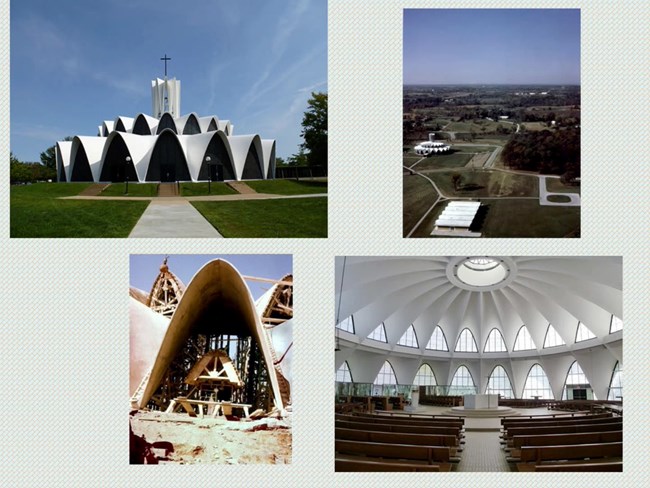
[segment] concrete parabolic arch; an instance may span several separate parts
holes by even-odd
[[[271,347],[267,339],[249,289],[239,272],[228,261],[216,259],[203,266],[194,276],[188,285],[172,317],[163,339],[152,367],[150,376],[138,405],[141,409],[147,404],[162,381],[169,366],[192,334],[207,333],[217,334],[250,335],[256,342],[262,354],[272,387],[275,406],[280,410],[284,409],[279,383],[276,375]]]

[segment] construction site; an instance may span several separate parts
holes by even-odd
[[[292,442],[291,369],[292,356],[293,278],[290,273],[277,279],[241,275],[227,260],[217,259],[207,262],[186,285],[172,272],[165,257],[149,292],[130,286],[129,312],[130,326],[130,464],[199,463],[240,464],[266,463],[275,464],[290,463]],[[261,282],[269,285],[267,290],[255,301],[246,282]]]

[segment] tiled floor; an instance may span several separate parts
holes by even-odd
[[[465,440],[466,440],[464,449],[461,455],[461,460],[456,467],[456,471],[463,472],[471,472],[510,471],[509,465],[506,461],[505,453],[499,443],[499,433],[495,431],[484,432],[466,431]]]

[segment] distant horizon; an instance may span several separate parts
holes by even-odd
[[[580,9],[462,9],[405,9],[403,21],[403,85],[535,85],[554,86],[563,85],[580,86]]]

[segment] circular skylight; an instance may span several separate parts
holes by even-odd
[[[476,287],[486,287],[495,285],[505,280],[508,275],[508,270],[502,260],[486,257],[472,257],[466,259],[457,265],[455,274],[459,280],[468,285]]]

